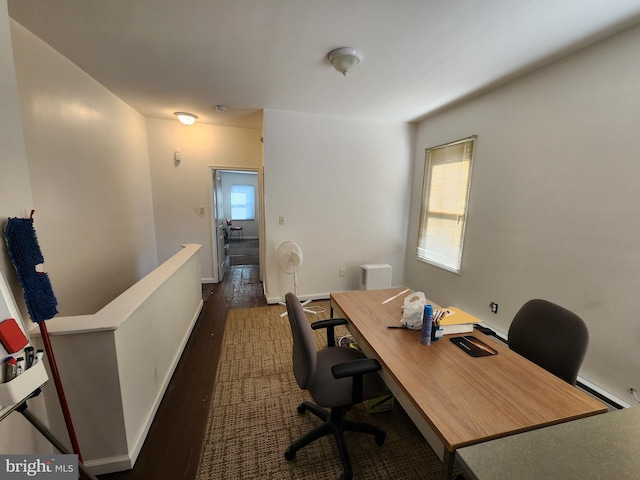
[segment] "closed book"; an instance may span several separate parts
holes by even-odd
[[[441,325],[437,328],[442,331],[442,335],[456,334],[469,333],[473,332],[473,324],[461,324],[445,325]]]
[[[452,325],[469,324],[481,323],[481,320],[471,315],[456,307],[447,307],[445,310],[446,314],[440,318],[439,323],[442,326]],[[439,312],[435,311],[434,316]]]
[[[439,337],[444,335],[470,333],[473,332],[474,324],[482,321],[470,315],[456,307],[448,307],[443,309],[445,313],[442,317],[440,313],[441,309],[434,312],[434,317],[438,318],[438,327],[436,332],[436,336]]]

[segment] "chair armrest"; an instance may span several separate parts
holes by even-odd
[[[331,367],[334,378],[339,379],[348,377],[352,377],[352,404],[356,404],[363,401],[363,375],[377,371],[381,369],[379,362],[375,359],[369,358],[363,358],[337,364]]]
[[[348,323],[346,319],[340,318],[331,318],[333,319],[322,320],[314,322],[311,325],[312,329],[316,330],[322,328],[327,328],[327,347],[335,347],[335,339],[334,326],[345,325]]]
[[[312,329],[316,330],[322,328],[326,328],[334,326],[345,325],[348,323],[346,319],[342,318],[331,318],[333,319],[320,320],[312,323],[311,325]]]
[[[382,369],[379,363],[376,359],[370,358],[363,358],[337,364],[332,367],[332,375],[337,379],[370,373]]]

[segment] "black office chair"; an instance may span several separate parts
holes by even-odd
[[[308,391],[316,404],[304,400],[296,409],[301,414],[308,410],[325,422],[292,443],[285,453],[286,459],[291,460],[295,457],[297,451],[314,441],[330,433],[335,437],[344,471],[340,480],[351,480],[353,473],[344,436],[344,431],[353,431],[374,435],[376,443],[380,446],[385,442],[386,432],[381,428],[368,424],[345,419],[345,415],[352,405],[385,394],[386,388],[376,371],[380,369],[379,363],[374,359],[369,359],[361,352],[355,348],[335,346],[334,326],[347,324],[345,319],[334,319],[317,321],[310,325],[309,321],[298,298],[292,293],[287,293],[285,298],[293,339],[293,372],[299,387]],[[317,350],[312,329],[327,328],[327,349]]]
[[[569,383],[575,385],[580,367],[584,359],[589,341],[589,332],[583,320],[576,314],[564,308],[545,300],[536,299],[526,302],[516,314],[510,326],[508,333],[508,344],[511,349]]]
[[[231,218],[227,218],[226,221],[229,230],[228,237],[230,241],[231,239],[231,234],[234,232],[239,232],[241,238],[243,241],[243,227],[241,226],[233,226]]]

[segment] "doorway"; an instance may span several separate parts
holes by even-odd
[[[230,268],[240,266],[256,266],[262,281],[262,234],[263,230],[262,169],[210,167],[212,184],[212,248],[214,283],[221,282]]]

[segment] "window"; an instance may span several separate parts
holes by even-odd
[[[230,199],[231,215],[232,220],[255,220],[255,187],[252,185],[235,185],[231,185]]]
[[[425,168],[418,238],[417,254],[419,259],[456,273],[460,272],[465,227],[467,214],[473,154],[476,136],[472,136],[452,143],[426,149]]]

